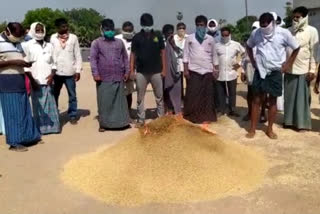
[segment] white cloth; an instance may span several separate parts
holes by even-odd
[[[240,63],[237,62],[237,58],[239,55],[244,56],[245,50],[241,45],[241,44],[235,41],[231,40],[231,41],[226,44],[225,44],[221,42],[217,43],[216,46],[215,51],[216,51],[215,55],[217,55],[218,59],[218,63],[215,65],[219,65],[219,74],[218,81],[231,81],[237,79],[238,75],[238,74],[237,70],[233,70],[233,66]]]
[[[31,72],[34,79],[41,85],[47,85],[47,80],[46,78],[51,74],[53,69],[56,69],[53,59],[53,48],[52,44],[45,42],[44,41],[43,46],[34,39],[33,39],[29,41],[24,45],[24,49],[26,56],[25,60],[29,62],[34,62],[31,68],[25,68],[25,71],[29,71]]]
[[[319,37],[317,29],[311,26],[307,25],[306,27],[300,30],[296,33],[292,33],[300,45],[300,50],[297,56],[292,68],[291,73],[297,75],[301,75],[305,74],[309,72],[314,73],[316,73],[317,65],[317,57],[319,45]],[[290,28],[290,31],[293,32],[293,28]],[[293,51],[291,50],[290,49],[289,53]]]
[[[187,40],[188,35],[185,35],[184,38],[180,38],[177,34],[175,36],[174,34],[174,39],[176,46],[180,48],[182,50],[184,50],[185,44],[186,38]],[[183,59],[184,58],[178,58],[178,71],[182,72],[184,70]]]
[[[115,36],[115,38],[122,40],[123,44],[124,43],[129,59],[130,59],[131,51],[132,41],[130,41],[130,42],[123,38],[123,34],[118,34],[120,35]]]
[[[51,40],[50,41],[53,46],[54,50],[54,52],[53,56],[55,65],[57,69],[57,70],[56,74],[60,76],[72,76],[76,73],[80,73],[82,70],[82,61],[79,43],[76,35],[70,33],[69,36],[68,40],[66,43],[66,47],[64,48],[63,49],[58,38],[58,34],[56,33],[51,36]]]
[[[215,42],[212,36],[206,35],[201,45],[197,40],[195,36],[195,34],[191,34],[186,40],[184,50],[183,62],[188,64],[189,71],[190,70],[196,72],[202,75],[213,72],[213,69],[214,61],[217,61],[217,57],[215,54]]]
[[[252,32],[251,36],[247,42],[247,45],[251,48],[257,47],[256,57],[256,61],[259,72],[262,79],[265,79],[266,75],[271,73],[274,70],[280,70],[283,64],[286,60],[286,49],[289,47],[294,50],[300,47],[296,39],[292,35],[289,30],[279,27],[275,27],[273,37],[267,40],[265,40],[260,28]]]

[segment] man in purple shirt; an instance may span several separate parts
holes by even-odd
[[[90,60],[93,77],[97,84],[97,99],[98,103],[99,125],[100,125],[99,132],[103,132],[107,129],[116,129],[129,127],[130,120],[127,102],[124,90],[124,82],[128,80],[129,74],[129,66],[128,57],[125,46],[121,40],[115,38],[114,22],[110,19],[104,19],[101,24],[101,30],[102,36],[94,41],[91,46],[90,55]]]

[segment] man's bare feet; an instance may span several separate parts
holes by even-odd
[[[251,139],[253,139],[255,136],[255,132],[250,131],[246,134],[246,138]]]
[[[267,131],[266,134],[270,139],[274,140],[278,139],[278,136],[272,131]]]

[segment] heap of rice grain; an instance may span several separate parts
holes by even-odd
[[[261,184],[267,169],[266,161],[261,155],[247,147],[238,144],[225,142],[193,125],[171,117],[165,117],[152,122],[148,126],[148,135],[144,135],[144,129],[139,133],[133,134],[114,146],[104,151],[86,155],[75,158],[66,164],[62,176],[63,181],[68,185],[95,198],[111,205],[130,206],[136,206],[151,203],[181,203],[213,200],[227,196],[247,193],[254,190]]]

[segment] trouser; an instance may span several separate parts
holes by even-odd
[[[77,116],[77,105],[76,86],[76,82],[73,76],[61,76],[55,75],[54,80],[54,85],[53,90],[56,103],[58,107],[58,103],[61,90],[63,86],[64,85],[65,85],[68,93],[69,99],[69,101],[68,114],[70,118],[76,118]]]
[[[236,93],[237,83],[237,79],[230,81],[217,81],[216,83],[217,87],[216,87],[218,95],[219,103],[219,107],[218,105],[219,111],[219,112],[223,113],[227,113],[227,110],[232,111],[234,111],[236,106]]]
[[[137,99],[138,119],[140,122],[144,122],[145,118],[145,110],[144,103],[145,95],[147,88],[148,84],[151,83],[153,90],[157,106],[157,113],[158,117],[163,116],[164,114],[163,90],[163,83],[162,78],[160,73],[152,74],[147,74],[137,73],[136,78]]]

